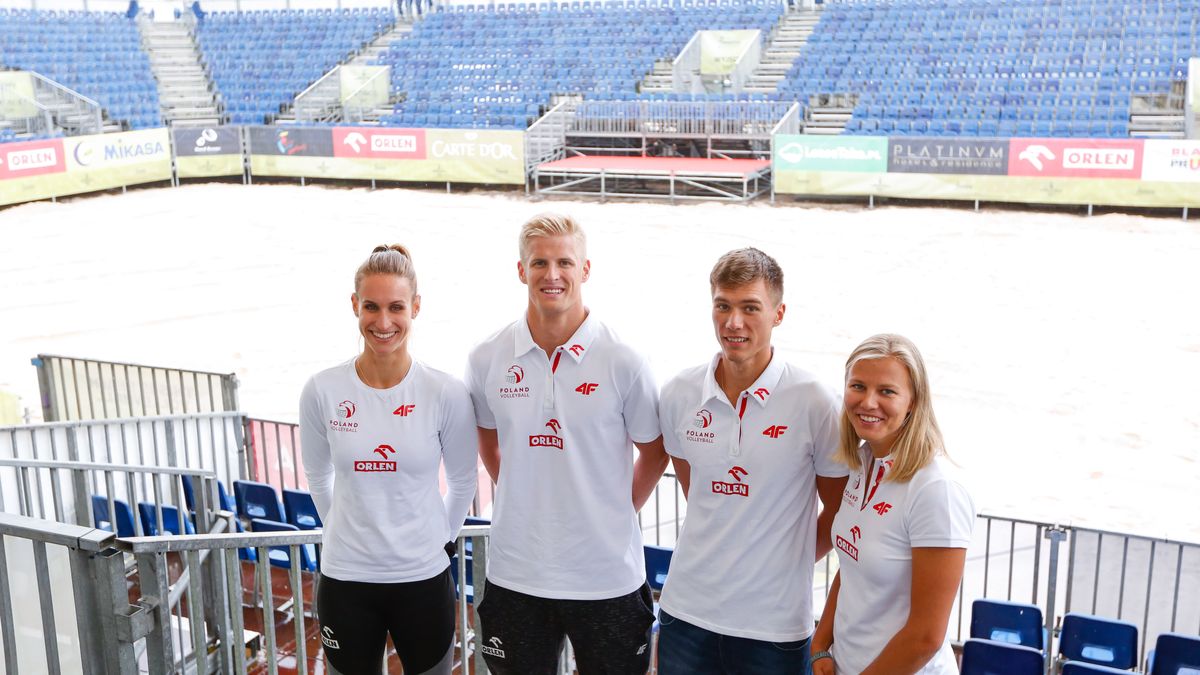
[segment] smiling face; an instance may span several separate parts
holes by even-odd
[[[352,295],[352,305],[357,316],[359,330],[364,339],[365,349],[378,358],[385,358],[405,353],[412,322],[417,316],[420,306],[420,296],[414,294],[411,282],[406,278],[391,274],[373,274],[364,277],[359,285],[358,291]]]
[[[906,422],[914,404],[914,391],[908,370],[902,362],[892,357],[860,359],[849,368],[844,395],[844,413],[858,436],[868,442],[875,456],[881,457],[889,453]]]
[[[569,235],[532,237],[527,244],[524,260],[518,262],[519,278],[528,288],[530,310],[546,316],[564,314],[574,311],[583,312],[582,295],[582,285],[588,278],[590,270],[590,261],[582,258],[576,238]]]
[[[724,358],[734,364],[759,364],[764,368],[770,360],[771,350],[771,339],[773,328],[781,323],[785,310],[785,305],[774,300],[764,280],[760,278],[743,285],[732,287],[716,287],[713,292],[712,303],[712,317],[714,329]]]

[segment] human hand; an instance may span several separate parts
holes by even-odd
[[[813,675],[835,675],[836,669],[833,658],[823,658],[816,660],[811,663]]]

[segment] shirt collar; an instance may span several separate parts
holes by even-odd
[[[776,358],[772,347],[772,357],[766,368],[755,381],[746,391],[750,394],[748,398],[758,403],[760,407],[765,408],[769,399],[776,388],[782,376],[785,365],[781,358]],[[706,375],[703,388],[701,406],[715,398],[720,399],[723,394],[722,390],[715,377],[715,370],[722,356],[719,351],[710,362]],[[736,406],[737,401],[729,402]]]
[[[589,310],[584,321],[567,342],[557,348],[573,359],[577,363],[581,362],[585,355],[590,350],[598,332],[598,322],[593,317]],[[514,342],[514,357],[519,358],[531,351],[539,348],[533,339],[528,323],[527,315],[519,321]]]

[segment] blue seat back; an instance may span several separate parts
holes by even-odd
[[[282,493],[287,522],[303,530],[321,529],[322,523],[314,502],[310,493],[306,491],[284,489]]]
[[[1128,675],[1129,671],[1100,665],[1087,663],[1079,661],[1068,661],[1063,664],[1061,675]]]
[[[149,536],[157,536],[161,534],[157,526],[157,520],[156,505],[148,502],[138,502],[138,512],[141,522],[143,531]],[[168,534],[181,535],[179,510],[175,506],[167,505],[161,505],[163,528]],[[184,519],[187,534],[195,534],[195,529],[190,519]]]
[[[251,522],[251,532],[300,532],[299,528],[289,523],[257,518],[253,518]],[[286,546],[272,546],[269,550],[269,558],[272,565],[284,568],[290,568],[292,563],[290,547]],[[302,545],[298,547],[300,552],[300,567],[302,571],[308,571],[312,572],[317,570],[314,552],[310,550],[311,545]]]
[[[1060,653],[1065,659],[1107,666],[1120,669],[1131,669],[1136,665],[1138,631],[1135,625],[1128,622],[1069,612],[1063,617],[1060,644]]]
[[[669,569],[674,549],[650,545],[645,545],[644,550],[646,574],[648,585],[655,591],[661,591],[665,583]]]
[[[132,508],[125,501],[113,499],[114,514],[110,514],[108,500],[105,495],[92,495],[91,500],[93,512],[93,522],[95,528],[114,532],[110,516],[114,516],[117,524],[115,531],[118,537],[133,537],[138,535]]]
[[[234,480],[234,489],[237,511],[240,516],[249,520],[260,519],[278,522],[286,522],[283,510],[276,492],[272,486],[259,482]]]
[[[1152,665],[1150,669],[1150,675],[1200,675],[1200,636],[1171,633],[1164,633],[1158,637]]]
[[[961,675],[1042,675],[1044,671],[1044,655],[1038,650],[1020,645],[970,638],[963,644]]]
[[[970,629],[970,637],[1021,645],[1037,649],[1044,649],[1042,612],[1036,605],[989,599],[978,599],[973,602]]]

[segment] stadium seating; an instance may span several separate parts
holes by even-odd
[[[288,523],[294,525],[303,530],[317,529],[322,527],[322,523],[310,493],[305,491],[285,489],[282,490],[284,508]]]
[[[138,536],[138,533],[133,511],[127,502],[117,499],[113,499],[113,509],[115,516],[109,512],[109,505],[107,497],[103,495],[92,495],[91,500],[93,515],[93,523],[95,528],[114,532],[112,517],[115,517],[116,525],[115,531],[118,537],[131,537]]]
[[[1044,629],[1041,609],[1035,605],[990,599],[978,599],[973,602],[970,627],[970,637],[1022,645],[1040,650],[1045,649]]]
[[[619,0],[607,3],[596,2],[531,4],[457,5],[420,21],[409,38],[395,43],[379,61],[392,66],[393,89],[407,95],[383,123],[402,126],[501,128],[523,129],[540,115],[556,94],[584,93],[587,98],[623,100],[636,97],[637,86],[659,58],[674,58],[698,29],[762,29],[766,35],[783,12],[778,3],[689,0],[673,2]]]
[[[1138,658],[1137,651],[1138,629],[1133,623],[1077,613],[1068,613],[1062,618],[1059,652],[1064,659],[1127,670],[1136,667]]]
[[[287,523],[264,519],[254,518],[251,522],[251,532],[300,532],[299,528]],[[286,546],[271,546],[268,551],[268,556],[270,564],[277,567],[290,568],[292,563],[290,547]],[[316,572],[317,566],[311,545],[299,545],[298,549],[300,558],[299,563],[301,571]]]
[[[143,530],[147,536],[158,536],[164,533],[179,535],[186,531],[187,534],[195,534],[195,530],[191,519],[183,519],[185,529],[180,528],[180,515],[177,507],[169,505],[161,505],[163,528],[164,532],[160,532],[157,525],[157,509],[155,504],[147,502],[138,502],[138,512]]]
[[[972,638],[965,641],[962,653],[961,675],[1043,675],[1045,667],[1044,655],[1038,650],[1018,645]]]
[[[971,0],[944,3],[921,0],[852,0],[827,4],[814,33],[779,89],[804,101],[823,94],[857,94],[857,102],[847,133],[912,135],[1126,137],[1133,94],[1167,93],[1175,81],[1186,78],[1187,57],[1200,52],[1200,34],[1191,28],[1200,18],[1200,3],[1184,0],[1022,0],[1014,2]]]
[[[161,119],[157,87],[147,54],[140,48],[140,36],[135,22],[121,13],[16,9],[0,8],[0,69],[8,68],[33,71],[97,102],[113,120],[123,121],[132,129],[161,126]]]
[[[244,481],[238,480],[233,483],[235,498],[239,516],[247,520],[258,519],[280,522],[285,522],[284,511],[274,487],[265,483],[253,481]]]
[[[1151,651],[1148,657],[1147,672],[1151,675],[1194,675],[1200,672],[1200,636],[1175,633],[1163,633],[1157,638],[1155,649]]]
[[[232,124],[263,124],[268,116],[277,114],[307,87],[393,25],[395,19],[387,7],[366,9],[278,10],[209,13],[198,24],[197,41]]]

